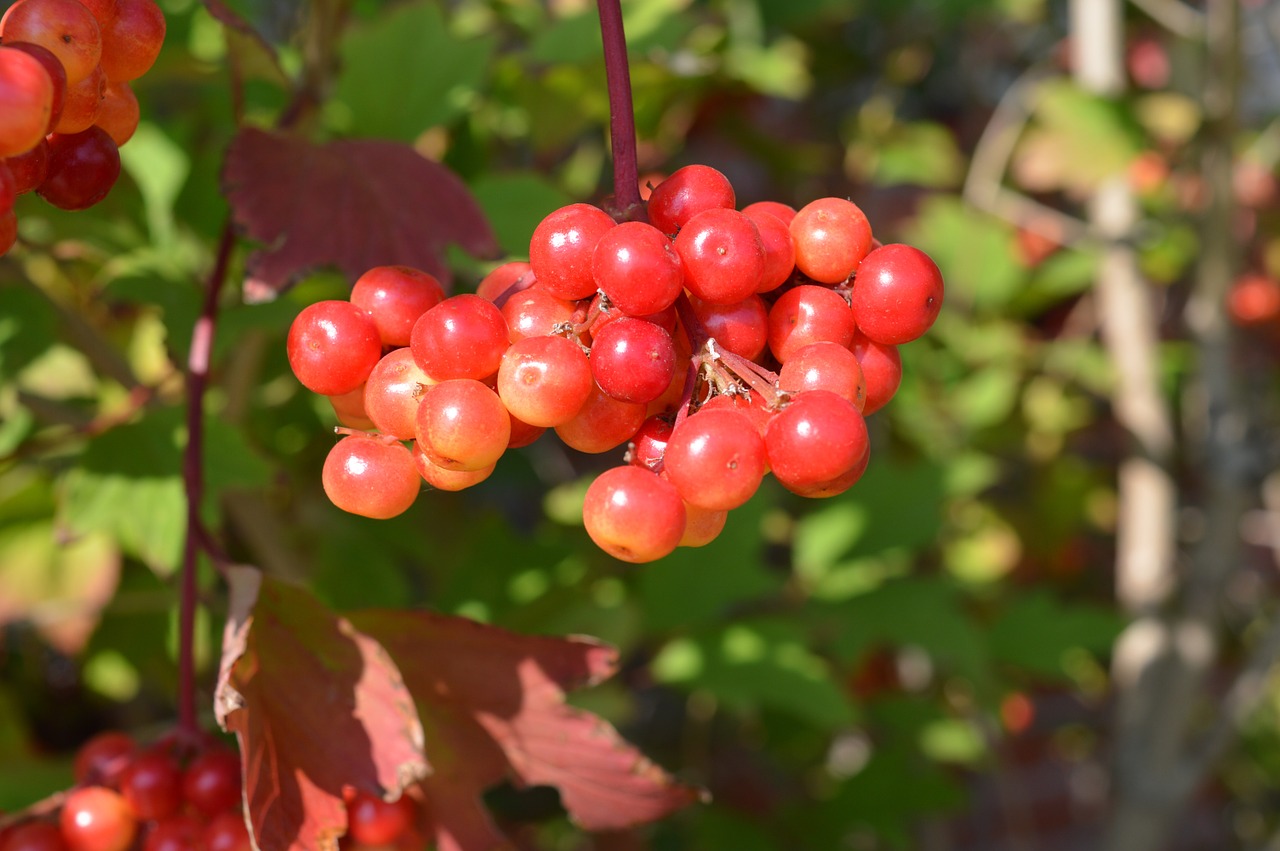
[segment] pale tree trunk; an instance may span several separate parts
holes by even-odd
[[[1174,415],[1160,388],[1155,292],[1141,277],[1132,244],[1137,222],[1135,199],[1121,176],[1099,188],[1090,207],[1090,220],[1105,245],[1097,286],[1103,338],[1115,367],[1114,413],[1131,441],[1120,467],[1116,568],[1116,599],[1131,621],[1114,648],[1112,678],[1116,709],[1110,819],[1105,846],[1110,851],[1157,851],[1167,847],[1185,805],[1230,740],[1240,718],[1224,710],[1223,721],[1208,732],[1197,725],[1206,708],[1206,679],[1219,660],[1218,600],[1223,581],[1238,560],[1239,524],[1248,491],[1239,448],[1245,414],[1230,365],[1231,328],[1222,306],[1235,270],[1237,249],[1233,238],[1232,145],[1238,89],[1239,0],[1210,0],[1203,27],[1206,35],[1204,171],[1210,199],[1203,216],[1196,290],[1187,315],[1199,352],[1199,377],[1187,419],[1193,426],[1186,452],[1200,474],[1201,490],[1186,501],[1200,504],[1204,532],[1180,567],[1177,549],[1179,495],[1170,467],[1175,448]],[[1124,90],[1122,7],[1119,0],[1072,0],[1072,28],[1076,79],[1081,86],[1101,96],[1116,96]],[[1248,666],[1256,682],[1271,659]],[[1269,641],[1258,650],[1273,655]]]

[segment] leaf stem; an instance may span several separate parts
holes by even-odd
[[[614,183],[613,214],[619,221],[643,219],[644,204],[640,197],[635,120],[627,51],[620,0],[598,0],[598,13],[600,21],[610,109],[610,128]]]
[[[220,294],[226,278],[235,236],[229,217],[223,228],[213,266],[207,283],[203,308],[195,323],[188,358],[188,378],[186,388],[188,438],[183,457],[183,477],[187,506],[187,524],[182,567],[179,624],[179,661],[178,726],[180,733],[196,735],[199,731],[196,697],[194,647],[197,594],[197,564],[200,551],[206,549],[200,513],[204,490],[203,457],[204,392],[207,384]]]

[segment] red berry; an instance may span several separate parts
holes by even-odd
[[[77,0],[20,0],[9,8],[0,21],[0,36],[5,43],[24,42],[38,44],[53,53],[65,69],[67,85],[73,86],[88,76],[99,65],[102,54],[102,36],[97,22],[92,14]]]
[[[381,433],[403,440],[415,438],[417,408],[427,387],[435,382],[417,365],[409,348],[399,348],[391,351],[375,365],[365,385],[363,404],[367,416]]]
[[[183,775],[182,785],[184,797],[189,805],[207,818],[211,818],[221,812],[238,806],[241,801],[241,767],[239,755],[231,750],[219,747],[204,751],[188,765]]]
[[[163,819],[176,812],[182,803],[182,772],[175,760],[166,751],[154,750],[137,755],[125,771],[120,782],[121,793],[140,820],[156,820]]]
[[[101,29],[103,42],[101,64],[110,82],[126,82],[140,77],[150,69],[159,55],[166,31],[165,15],[153,0],[116,0],[116,12],[110,22]]]
[[[592,367],[586,355],[577,343],[561,336],[538,336],[517,340],[505,353],[498,373],[497,392],[509,413],[527,424],[543,428],[557,426],[573,418],[586,401],[592,389]]]
[[[96,67],[89,75],[78,83],[67,87],[62,113],[54,127],[54,132],[61,134],[74,134],[87,130],[96,123],[107,92],[107,79],[100,67]],[[121,144],[108,134],[117,147]]]
[[[853,403],[861,412],[866,404],[866,389],[861,367],[854,352],[848,348],[837,343],[826,341],[820,341],[796,350],[778,372],[778,384],[781,389],[794,394],[810,390],[823,389],[834,392]]]
[[[117,786],[137,749],[134,739],[128,734],[118,731],[106,731],[93,737],[80,747],[75,757],[73,775],[77,784],[96,784]]]
[[[652,561],[671,553],[683,537],[687,514],[676,487],[648,470],[637,466],[628,465],[605,470],[590,484],[584,500],[583,517],[585,528],[594,542],[607,553],[621,560],[636,563]]]
[[[0,851],[68,851],[68,846],[58,826],[50,822],[42,821],[30,821],[13,828],[0,837]]]
[[[621,401],[609,396],[593,383],[590,394],[573,418],[555,427],[556,434],[567,446],[578,451],[591,454],[603,453],[622,445],[629,441],[643,423],[647,415],[646,404]]]
[[[12,211],[0,215],[0,256],[4,255],[16,243],[17,235],[17,221],[16,214]]]
[[[375,430],[377,427],[369,417],[365,407],[365,385],[361,384],[358,388],[347,393],[327,396],[338,420],[344,427],[364,431]]]
[[[766,458],[764,443],[754,424],[744,415],[732,410],[710,410],[704,408],[677,424],[667,444],[663,470],[686,503],[710,510],[728,510],[744,504],[757,490],[765,472]]]
[[[287,355],[294,374],[303,385],[314,392],[328,396],[337,396],[351,392],[364,383],[381,357],[382,345],[375,322],[363,311],[348,301],[329,300],[315,303],[303,309],[293,321],[287,339]]]
[[[721,304],[737,303],[758,291],[765,265],[765,253],[757,225],[747,216],[733,209],[713,208],[699,213],[687,221],[674,242],[684,268],[685,283],[691,293],[706,301]]]
[[[420,481],[409,450],[400,443],[375,436],[350,435],[337,442],[327,456],[322,472],[322,483],[326,494],[335,506],[350,513],[377,519],[387,519],[401,514],[413,504],[420,490]]]
[[[474,471],[451,470],[433,463],[416,444],[412,450],[415,467],[424,481],[433,488],[448,492],[459,491],[475,485],[487,479],[496,470],[496,463]]]
[[[865,422],[853,403],[829,391],[815,390],[796,395],[789,404],[774,415],[765,431],[765,443],[769,464],[779,483],[790,490],[801,490],[830,482],[854,469],[867,453],[869,442]]]
[[[535,286],[521,291],[507,298],[500,309],[509,329],[509,340],[513,343],[522,338],[550,335],[559,324],[572,323],[577,303],[553,295],[540,287]]]
[[[35,146],[25,153],[13,156],[4,160],[14,179],[16,194],[20,195],[34,190],[46,179],[49,162],[49,145],[44,137]]]
[[[0,157],[10,157],[22,154],[36,146],[50,129],[52,124],[55,94],[60,94],[43,63],[29,53],[6,44],[0,47],[0,114],[4,115],[4,121],[0,126]]]
[[[671,241],[660,230],[641,222],[624,222],[606,232],[599,241],[593,254],[592,269],[595,284],[621,312],[633,316],[643,316],[661,311],[673,304],[686,283],[679,256]]]
[[[756,225],[765,254],[765,263],[756,292],[769,292],[780,286],[790,278],[794,270],[795,262],[795,245],[787,222],[758,205],[751,205],[743,211]]]
[[[101,127],[116,145],[123,145],[131,139],[138,128],[138,122],[142,117],[137,97],[128,83],[108,83],[94,123]]]
[[[853,315],[844,299],[833,290],[813,285],[802,285],[789,290],[776,301],[769,314],[768,335],[769,347],[779,362],[785,364],[796,350],[819,341],[831,341],[843,346],[851,345],[856,328]]]
[[[727,522],[728,511],[703,508],[686,503],[686,528],[678,546],[695,548],[707,545],[718,537]]]
[[[715,208],[733,209],[736,205],[736,195],[727,177],[715,169],[704,165],[690,165],[679,169],[654,188],[647,203],[649,222],[660,231],[669,236],[675,236],[688,221],[702,211]]]
[[[66,210],[82,210],[92,206],[105,198],[115,184],[120,172],[120,159],[117,145],[103,129],[96,127],[90,127],[82,132],[69,135],[54,134],[48,137],[50,149],[46,180],[37,188],[37,194],[56,207]]]
[[[428,387],[418,408],[416,434],[419,447],[429,460],[440,466],[459,471],[477,471],[496,463],[508,446],[511,428],[511,417],[499,396],[486,385],[474,379],[451,379]]]
[[[501,312],[493,303],[473,294],[460,294],[444,300],[420,316],[412,330],[410,346],[415,360],[427,375],[437,381],[453,379],[486,379],[495,374],[509,343],[509,331]]]
[[[378,797],[365,792],[358,792],[353,800],[347,805],[348,823],[348,835],[354,841],[362,845],[377,846],[391,845],[401,838],[412,826],[417,814],[417,809],[413,800],[405,795],[390,803]]]
[[[853,343],[852,350],[860,365],[865,385],[865,403],[863,409],[864,415],[869,415],[883,407],[895,394],[900,384],[902,375],[902,366],[900,354],[895,346],[877,343],[858,333]]]
[[[561,208],[547,215],[534,230],[530,244],[530,264],[540,286],[558,297],[571,300],[586,298],[594,293],[597,287],[592,270],[594,252],[601,238],[617,224],[602,210],[587,204],[578,203]]]
[[[623,317],[606,325],[595,333],[591,351],[590,370],[600,388],[607,394],[622,401],[647,403],[661,396],[669,386],[676,370],[676,349],[671,337],[663,328],[642,319]]]
[[[243,812],[238,809],[231,811],[227,811],[213,817],[205,827],[202,838],[204,851],[252,851],[252,845]]]
[[[137,831],[137,815],[121,795],[113,790],[99,786],[87,786],[73,789],[64,801],[60,816],[61,831],[70,851],[124,851],[131,845]]]
[[[752,294],[739,302],[728,304],[713,304],[694,297],[689,298],[694,312],[708,333],[723,349],[750,360],[756,360],[765,349],[768,338],[769,309],[759,295]]]
[[[500,265],[487,274],[477,285],[476,294],[494,303],[501,308],[510,295],[523,291],[534,285],[536,281],[530,264],[522,261],[510,261]]]
[[[859,267],[851,298],[852,311],[859,330],[871,339],[884,344],[897,345],[917,339],[931,327],[937,317],[943,303],[943,281],[938,266],[923,252],[908,245],[890,244],[876,249],[868,254]]]
[[[672,424],[662,417],[652,416],[647,418],[633,437],[628,448],[628,463],[657,472],[663,464],[666,447],[673,429]]]
[[[376,325],[384,346],[409,346],[412,330],[418,318],[445,299],[443,287],[437,278],[429,273],[405,266],[379,266],[366,271],[353,285],[350,301],[370,315]]]
[[[12,211],[17,195],[17,181],[9,167],[6,160],[0,160],[0,215]]]
[[[141,851],[206,851],[204,844],[204,826],[201,820],[190,814],[180,813],[155,822],[147,830]]]
[[[850,201],[839,198],[822,198],[809,203],[799,211],[789,226],[795,243],[796,267],[810,278],[821,283],[838,284],[848,279],[871,249],[872,234],[869,222],[862,210]]]
[[[748,205],[743,208],[742,212],[754,218],[761,213],[772,215],[781,221],[784,225],[789,226],[791,222],[797,215],[796,209],[784,203],[773,201],[759,201]]]

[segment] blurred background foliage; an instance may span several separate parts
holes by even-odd
[[[1059,837],[1096,828],[1106,794],[1108,653],[1123,623],[1111,600],[1116,465],[1124,446],[1109,413],[1110,366],[1096,334],[1093,249],[1041,220],[1007,221],[977,210],[960,194],[982,132],[1009,87],[1030,72],[1044,77],[1004,174],[987,175],[1056,208],[1073,209],[1101,179],[1126,171],[1144,205],[1143,268],[1175,305],[1185,298],[1199,188],[1190,153],[1200,121],[1194,51],[1129,11],[1131,95],[1107,102],[1076,89],[1065,66],[1065,7],[1039,0],[625,0],[642,168],[653,180],[687,162],[713,164],[732,178],[741,202],[849,196],[867,211],[881,241],[909,241],[930,252],[947,275],[947,306],[933,332],[903,350],[906,377],[896,400],[871,418],[873,461],[866,478],[844,497],[805,502],[767,484],[712,545],[637,568],[616,563],[593,548],[579,524],[581,495],[592,474],[621,455],[576,456],[548,437],[507,457],[490,480],[464,494],[426,493],[406,516],[380,523],[342,514],[324,499],[318,473],[335,423],[326,402],[299,388],[284,359],[284,336],[293,314],[317,298],[342,297],[349,282],[318,272],[272,303],[246,304],[231,292],[220,316],[208,409],[206,522],[236,559],[306,583],[332,607],[428,606],[528,632],[594,634],[621,647],[625,663],[619,678],[578,696],[683,779],[709,787],[715,801],[628,836],[584,838],[568,825],[552,796],[495,789],[492,804],[511,832],[535,847],[701,849],[1066,848]],[[332,0],[231,3],[266,39],[226,32],[197,0],[162,0],[170,28],[160,63],[135,86],[145,121],[123,152],[125,174],[107,200],[89,212],[62,214],[30,196],[18,202],[22,244],[0,263],[0,809],[14,809],[70,782],[69,753],[94,731],[113,726],[156,735],[173,717],[176,581],[184,531],[182,369],[225,207],[217,177],[236,122],[269,125],[287,100],[283,80],[305,68]],[[553,207],[608,191],[607,107],[594,6],[584,0],[356,0],[308,135],[399,139],[453,168],[475,192],[509,255],[522,256],[535,223]],[[1280,775],[1277,690],[1197,806],[1205,816],[1177,847],[1246,847],[1273,832]],[[1250,113],[1240,136],[1250,264],[1261,275],[1280,272],[1280,242],[1266,237],[1275,218],[1275,53],[1252,60]],[[213,570],[206,570],[199,654],[211,690],[225,600]],[[1172,396],[1191,359],[1172,320],[1162,361]],[[1237,595],[1272,591],[1274,570],[1259,547]],[[1274,334],[1251,336],[1253,364],[1274,378]],[[473,287],[489,265],[456,253],[456,291]]]

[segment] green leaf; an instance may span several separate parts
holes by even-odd
[[[813,593],[825,599],[840,599],[870,589],[898,571],[893,561],[875,560],[868,557],[895,556],[930,544],[939,534],[945,485],[945,468],[927,462],[899,463],[875,454],[869,469],[855,487],[839,497],[818,503],[796,521],[793,556],[796,571]]]
[[[988,630],[987,639],[992,657],[997,661],[1016,666],[1037,674],[1058,679],[1067,678],[1062,662],[1070,650],[1083,649],[1100,654],[1107,652],[1123,627],[1123,619],[1114,611],[1097,606],[1079,603],[1061,603],[1047,592],[1035,592],[1014,600]]]
[[[138,558],[163,575],[172,572],[179,564],[185,523],[186,501],[181,475],[181,455],[178,443],[178,422],[172,411],[104,432],[89,442],[79,466],[69,472],[65,481],[63,519],[75,532],[104,532],[115,537],[125,552]]]
[[[519,172],[506,174],[486,174],[471,185],[472,192],[494,229],[503,252],[509,256],[528,257],[530,233],[549,212],[573,202],[568,195],[534,172]]]
[[[680,548],[665,558],[645,566],[639,577],[640,599],[646,613],[647,627],[651,632],[714,622],[721,618],[733,604],[775,593],[783,585],[784,577],[770,572],[763,563],[761,528],[768,501],[758,496],[740,508],[730,512],[725,528],[717,539],[703,548]]]
[[[839,631],[834,644],[843,658],[854,659],[866,649],[879,644],[918,646],[948,668],[982,686],[989,681],[987,650],[980,627],[965,609],[958,587],[949,580],[931,577],[894,579],[869,592],[833,606],[815,609],[833,614]]]
[[[173,408],[156,411],[139,421],[111,429],[89,441],[79,465],[66,476],[61,517],[75,532],[104,532],[115,537],[125,552],[138,558],[163,575],[172,571],[179,563],[186,522],[186,498],[181,476],[184,433],[183,410]],[[255,486],[265,482],[270,470],[245,443],[241,434],[215,418],[205,421],[205,467],[209,499],[216,499],[219,489]]]
[[[896,124],[885,137],[875,140],[875,147],[869,150],[855,149],[871,155],[869,160],[860,168],[874,183],[884,186],[900,185],[904,184],[935,188],[955,188],[963,176],[965,164],[952,132],[942,125],[925,121]]]
[[[1128,104],[1088,93],[1070,81],[1058,79],[1042,83],[1038,93],[1034,122],[1023,138],[1013,164],[1014,174],[1025,187],[1034,191],[1061,189],[1087,191],[1099,185],[1102,181],[1122,173],[1145,145],[1143,134]]]
[[[418,2],[390,8],[370,22],[348,30],[341,49],[343,71],[333,100],[345,110],[347,120],[338,122],[342,129],[365,136],[411,141],[426,129],[450,122],[466,112],[470,97],[483,81],[497,42],[495,37],[459,39],[452,34],[438,4]]]
[[[121,164],[138,187],[143,199],[148,223],[153,243],[169,244],[174,238],[174,205],[190,172],[190,158],[183,149],[166,136],[158,126],[150,122],[143,122],[138,127],[128,144],[120,148]]]
[[[913,847],[910,840],[923,817],[957,809],[964,801],[965,795],[958,781],[937,765],[900,748],[875,750],[866,765],[856,774],[844,782],[835,795],[817,805],[798,809],[786,817],[796,835],[804,835],[809,841],[807,847],[828,849],[856,847],[853,840],[859,829],[872,831],[881,842],[902,848]]]
[[[34,361],[51,347],[57,336],[57,314],[53,306],[39,293],[25,286],[6,285],[0,288],[0,383],[9,383],[26,366]]]
[[[851,723],[855,713],[846,693],[835,683],[828,663],[808,650],[809,635],[798,623],[779,620],[742,621],[689,639],[679,639],[667,645],[654,660],[652,670],[657,680],[705,690],[739,711],[751,713],[764,709],[779,711],[829,731]]]

